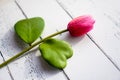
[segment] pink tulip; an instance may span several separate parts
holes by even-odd
[[[69,22],[67,28],[69,32],[71,35],[72,36],[77,37],[85,34],[91,30],[93,29],[93,25],[95,22],[95,21],[91,16],[87,15],[82,15],[84,16],[80,16],[76,18],[75,18]]]

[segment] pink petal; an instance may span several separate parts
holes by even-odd
[[[86,34],[88,32],[93,29],[93,25],[95,22],[95,21],[91,16],[87,15],[82,15],[84,16],[80,16],[76,18],[75,18],[69,22],[67,28],[71,35],[76,37],[79,36]]]

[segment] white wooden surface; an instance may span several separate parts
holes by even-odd
[[[68,60],[68,66],[63,70],[65,71],[56,69],[48,65],[40,56],[35,55],[40,53],[37,49],[24,56],[8,65],[8,66],[0,69],[0,80],[120,80],[120,50],[119,46],[120,42],[120,28],[119,5],[120,1],[118,0],[114,0],[114,2],[111,0],[105,0],[107,1],[99,0],[57,0],[59,1],[53,0],[15,0],[17,1],[11,0],[0,0],[0,49],[1,53],[0,58],[0,63],[4,62],[3,61],[8,59],[13,56],[24,48],[28,46],[29,45],[26,45],[15,35],[13,25],[14,27],[15,22],[21,19],[28,17],[28,18],[38,16],[43,17],[45,20],[46,26],[45,24],[45,29],[42,36],[43,37],[60,30],[66,28],[67,24],[71,19],[71,17],[73,18],[80,15],[87,14],[92,14],[92,15],[96,20],[95,26],[93,30],[87,35],[78,38],[74,38],[70,37],[68,33],[63,34],[56,37],[57,38],[62,39],[67,41],[72,45],[74,52],[74,54],[72,58]],[[112,3],[114,6],[110,7]]]
[[[73,17],[74,17],[84,14],[90,14],[94,16],[92,17],[94,17],[96,21],[95,26],[93,30],[89,35],[94,41],[102,50],[107,57],[111,59],[111,60],[118,68],[120,71],[120,11],[119,6],[120,0],[105,0],[107,1],[101,0],[90,0],[92,1],[87,0],[81,1],[83,0],[68,0],[70,1],[66,0],[58,0],[59,4],[61,4],[61,6],[63,6],[68,13]]]

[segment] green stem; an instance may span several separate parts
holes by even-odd
[[[42,42],[43,42],[49,38],[53,37],[57,35],[68,31],[67,29],[60,31],[50,35],[39,41],[35,43],[27,48],[26,48],[19,53],[7,60],[1,64],[0,63],[0,68],[4,67],[6,65],[14,60],[25,53],[30,50],[34,47],[41,43]]]

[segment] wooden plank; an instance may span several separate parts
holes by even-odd
[[[2,68],[4,69],[0,69],[0,80],[12,80],[8,69],[7,67]],[[0,62],[1,64],[4,60],[4,57],[3,59],[2,55],[0,51]]]
[[[12,77],[11,72],[10,72],[8,67],[4,67],[3,69],[0,69],[0,80],[12,80]],[[10,2],[9,0],[8,2],[5,0],[1,0],[0,3],[0,18],[1,18],[2,14],[1,11],[3,10],[1,10],[4,4],[5,6],[5,4]],[[4,62],[4,58],[0,50],[0,63]],[[2,33],[2,29],[3,29],[1,26],[2,26],[1,19],[0,20],[0,34]],[[1,47],[0,45],[0,49],[1,51]]]
[[[27,3],[28,1],[29,0],[23,0],[25,1],[20,0],[16,0],[20,5],[24,11],[25,13],[25,15],[26,13],[28,17],[33,17],[37,16],[42,17],[45,21],[46,25],[45,23],[45,27],[44,31],[42,35],[44,37],[48,35],[49,34],[51,34],[56,31],[61,30],[66,28],[67,23],[70,19],[70,17],[65,14],[66,13],[60,8],[62,7],[58,7],[60,6],[55,4],[57,3],[53,0],[54,1],[40,0],[42,1],[36,0],[35,1],[33,0],[29,1],[29,3],[28,5]],[[55,29],[50,30],[48,29],[52,28],[55,27]],[[24,9],[24,6],[25,8],[28,7],[26,8],[30,7],[28,8],[30,9]],[[66,16],[64,17],[67,17],[63,19],[62,17]],[[61,24],[59,27],[58,23]],[[62,10],[62,14],[61,11],[61,9]],[[27,4],[27,6],[25,5]],[[33,13],[32,11],[33,9]]]
[[[37,50],[33,50],[35,51],[28,52],[32,54],[25,55],[24,57],[23,57],[15,61],[8,65],[8,66],[10,70],[14,80],[55,80],[59,78],[63,78],[61,79],[66,80],[66,78],[62,71],[55,69],[54,68],[49,66],[41,57],[35,55],[38,53],[39,55],[39,51]],[[28,45],[25,45],[16,35],[13,27],[16,22],[21,19],[24,19],[25,17],[18,6],[17,7],[16,3],[13,1],[10,2],[5,4],[0,7],[0,23],[1,21],[0,27],[2,31],[0,31],[0,47],[1,51],[3,54],[3,56],[5,59],[6,60],[13,56],[19,52],[24,48]],[[1,75],[0,76],[1,80],[3,80],[2,75],[4,78],[5,74]],[[6,76],[4,80],[10,80],[10,78]],[[2,68],[1,71],[4,71],[4,68]]]
[[[73,57],[69,60],[68,65],[65,69],[66,74],[67,73],[71,80],[75,80],[79,79],[84,80],[105,80],[103,79],[112,80],[119,80],[120,78],[120,73],[113,65],[103,54],[89,39],[87,36],[84,36],[84,37],[77,39],[69,40],[69,38],[66,40],[69,41],[71,43],[75,41],[76,42],[78,43],[74,44],[76,43],[73,43],[73,47],[74,53]],[[67,38],[62,38],[65,39]]]
[[[111,80],[119,80],[120,78],[120,73],[108,59],[103,54],[96,46],[87,36],[85,36],[78,38],[74,39],[68,35],[68,32],[57,37],[58,38],[63,39],[69,42],[72,46],[74,50],[74,54],[72,58],[68,60],[68,65],[65,69],[65,71],[71,80],[79,80],[77,79],[86,80],[106,80],[104,79]],[[66,13],[58,4],[58,3],[53,0],[24,0],[17,0],[21,7],[27,15],[29,17],[40,16],[44,18],[46,23],[45,30],[43,33],[42,37],[43,37],[52,33],[56,31],[56,30],[65,29],[67,24],[71,19]],[[29,5],[27,2],[29,1]],[[60,79],[62,79],[61,77]]]
[[[59,0],[58,2],[63,6],[70,15],[72,15],[72,17],[76,17],[77,16],[86,14],[90,14],[94,17],[96,21],[95,26],[92,32],[89,33],[89,35],[91,38],[103,52],[108,59],[114,64],[119,71],[120,71],[120,53],[119,55],[120,51],[120,29],[119,25],[120,17],[119,12],[120,14],[119,6],[120,8],[119,2],[120,4],[120,0],[113,0],[115,1],[109,0],[105,0],[107,1],[102,0],[98,1],[100,0],[83,0],[85,1],[79,0],[75,0],[77,1],[72,0],[66,1],[68,0]]]
[[[0,34],[0,49],[2,53],[3,56],[2,56],[5,60],[14,55],[14,51],[16,54],[16,52],[21,50],[21,48],[19,49],[20,48],[16,46],[18,45],[14,45],[18,42],[16,42],[16,38],[13,30],[13,26],[16,21],[22,16],[22,18],[24,18],[21,13],[17,8],[12,0],[11,1],[5,0],[6,1],[1,1],[0,4],[1,4],[0,7],[0,24],[1,22],[0,27],[1,28],[0,31],[1,29]],[[0,74],[1,80],[11,80],[11,79],[11,78],[7,76],[7,72],[6,74],[2,74],[2,72]],[[14,67],[14,70],[12,71],[17,70],[16,73],[19,75],[19,72],[17,72],[19,69],[18,67]],[[5,67],[0,70],[1,71],[4,71],[4,68],[8,69],[6,68],[8,67]],[[10,68],[11,75],[12,77],[12,73]],[[19,15],[20,12],[21,15]],[[4,77],[4,79],[1,78]],[[17,13],[18,11],[19,13]],[[12,80],[14,79],[14,78],[12,79]]]

